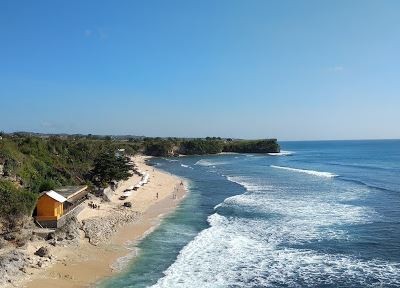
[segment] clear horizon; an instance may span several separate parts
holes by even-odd
[[[400,96],[399,68],[400,28],[400,1],[334,1],[330,2],[310,1],[251,1],[197,1],[180,1],[112,2],[84,1],[42,1],[38,2],[4,1],[0,2],[0,98],[1,102],[0,131],[11,132],[19,131],[51,133],[115,135],[142,135],[150,137],[197,137],[216,136],[228,138],[276,138],[280,141],[325,140],[400,139]]]

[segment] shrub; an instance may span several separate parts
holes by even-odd
[[[37,198],[37,194],[24,190],[17,188],[12,182],[8,181],[0,181],[0,215],[7,218],[11,218],[26,215],[31,215],[36,203]]]

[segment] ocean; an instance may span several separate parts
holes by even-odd
[[[400,140],[375,140],[371,141],[338,141],[280,142],[283,152],[277,155],[235,154],[173,158],[154,158],[151,163],[159,168],[188,179],[190,192],[176,211],[164,219],[159,227],[138,245],[138,257],[121,273],[100,283],[98,287],[316,287],[400,287]]]

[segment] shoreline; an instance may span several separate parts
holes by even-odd
[[[89,243],[87,238],[81,239],[78,247],[63,247],[53,253],[57,259],[54,264],[44,269],[39,269],[18,287],[37,288],[55,286],[59,288],[78,287],[85,287],[92,286],[124,270],[127,266],[136,256],[138,252],[136,245],[156,229],[165,216],[173,212],[186,195],[187,191],[186,180],[148,165],[145,161],[151,157],[141,156],[134,156],[133,160],[140,170],[149,172],[151,176],[149,183],[139,189],[127,200],[132,201],[134,209],[142,215],[138,219],[117,228],[107,243],[102,243],[96,246]],[[129,180],[123,182],[117,190],[122,190],[138,180],[138,176],[133,175]],[[77,218],[91,218],[91,213],[97,213],[86,207]],[[120,193],[116,192],[110,205],[121,204],[121,200],[117,200]],[[186,185],[179,185],[182,181]]]

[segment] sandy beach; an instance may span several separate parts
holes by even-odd
[[[125,200],[118,200],[124,190],[140,181],[140,177],[136,174],[128,180],[121,183],[113,196],[110,202],[102,202],[95,200],[101,209],[93,209],[86,207],[78,216],[79,221],[99,217],[108,217],[126,201],[132,202],[134,210],[140,213],[138,219],[118,229],[107,243],[101,243],[96,246],[89,243],[83,232],[76,247],[51,247],[51,255],[57,260],[46,268],[32,268],[28,273],[32,273],[27,281],[16,286],[21,287],[36,288],[51,287],[55,286],[60,288],[73,287],[87,287],[110,275],[123,269],[122,260],[133,258],[136,253],[131,244],[139,241],[146,235],[155,229],[160,222],[163,216],[173,211],[184,197],[187,190],[182,184],[182,179],[150,166],[146,165],[145,160],[149,157],[143,156],[136,156],[132,159],[139,169],[150,174],[149,183],[140,188]],[[38,247],[30,247],[35,250]]]

